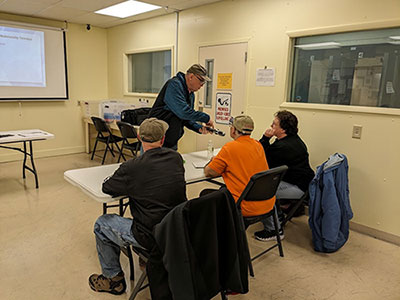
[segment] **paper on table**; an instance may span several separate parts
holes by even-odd
[[[206,160],[202,160],[200,161],[196,161],[192,162],[193,166],[196,168],[203,168],[207,165],[208,161]]]
[[[19,136],[24,137],[32,138],[37,137],[41,137],[49,134],[47,133],[39,130],[36,130],[32,131],[26,131],[18,134]]]

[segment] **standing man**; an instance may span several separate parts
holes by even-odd
[[[227,188],[230,192],[236,202],[248,183],[251,177],[255,174],[269,169],[263,148],[259,142],[250,137],[254,127],[254,123],[250,116],[245,115],[241,115],[230,119],[230,135],[233,141],[226,143],[219,152],[204,169],[204,172],[207,177],[213,177],[222,176]],[[263,201],[242,201],[241,206],[243,216],[252,216],[264,214],[268,212],[273,208],[275,201],[274,197]],[[206,189],[200,194],[202,195],[211,191]]]
[[[278,188],[276,195],[277,199],[300,199],[303,195],[314,176],[314,172],[311,168],[309,162],[309,156],[306,145],[298,135],[298,121],[295,115],[288,111],[284,110],[277,112],[270,128],[267,128],[260,141],[264,149],[268,163],[271,168],[283,165],[287,165],[288,169],[283,178]],[[275,240],[274,228],[271,217],[263,221],[264,226],[264,230],[255,232],[255,238],[262,241]],[[274,135],[276,138],[274,142],[270,144],[270,140]],[[281,228],[281,236],[283,236],[283,232]]]
[[[213,122],[208,114],[194,110],[194,92],[197,91],[204,85],[205,81],[210,81],[205,68],[199,64],[194,64],[187,70],[186,74],[179,72],[165,83],[158,95],[156,100],[149,114],[149,117],[155,117],[168,123],[169,127],[165,137],[164,146],[172,149],[177,150],[178,140],[184,135],[184,126],[198,133],[204,134],[208,133],[204,126],[196,122],[204,123],[208,126],[214,127]]]
[[[183,160],[179,153],[171,149],[162,148],[168,126],[166,122],[152,118],[143,121],[139,129],[139,138],[142,142],[144,153],[136,158],[123,163],[113,175],[103,183],[103,192],[115,196],[128,195],[130,208],[133,219],[125,218],[115,214],[106,214],[99,217],[94,226],[97,250],[102,270],[102,275],[93,274],[89,278],[89,285],[94,291],[103,292],[119,295],[125,292],[126,284],[119,260],[120,248],[132,245],[150,250],[154,247],[154,241],[150,233],[155,225],[159,223],[165,215],[177,205],[187,200],[184,173]]]

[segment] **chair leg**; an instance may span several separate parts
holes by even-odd
[[[92,152],[91,159],[92,160],[93,160],[95,153],[96,148],[97,146],[98,140],[96,139],[94,147]]]
[[[308,196],[308,192],[306,192],[297,202],[291,209],[288,214],[284,219],[281,225],[283,227],[285,226],[287,222],[291,220],[293,216],[301,205],[304,204],[304,203]]]
[[[102,164],[103,166],[106,156],[107,152],[109,148],[108,146],[108,142],[106,143],[106,147],[103,157],[101,165]]]
[[[241,216],[241,221],[240,227],[241,225],[243,232],[244,230],[244,234],[245,252],[246,252],[245,255],[246,255],[248,260],[248,264],[249,272],[251,277],[254,277],[254,272],[252,264],[252,260],[250,254],[247,238],[246,233],[246,227],[245,227],[243,218]]]
[[[120,148],[117,142],[115,142],[115,145],[117,149],[120,153],[122,153]],[[123,154],[122,155],[125,161],[125,158]]]
[[[129,262],[130,272],[130,280],[134,281],[134,267],[133,258],[130,247],[129,245],[127,248],[127,254]]]
[[[138,155],[139,150],[140,152],[141,143],[138,143],[136,147],[136,152],[135,156],[137,157]]]
[[[117,142],[116,145],[116,146],[119,152],[119,156],[118,163],[120,160],[121,155],[125,162],[126,160],[126,159],[123,153],[123,148],[124,142],[122,142],[121,147],[120,149]]]
[[[224,291],[221,291],[220,295],[221,293],[221,300],[227,300],[228,299]]]
[[[109,142],[109,146],[110,152],[111,152],[113,157],[115,157],[114,153],[114,149],[112,141],[110,144]]]
[[[137,145],[136,152],[136,156],[138,156],[138,152],[140,154],[142,154],[141,150],[142,146],[142,143],[138,143]]]
[[[136,157],[137,155],[137,150],[135,153],[135,151],[131,149],[131,150],[133,157]]]
[[[120,161],[123,149],[124,143],[122,143],[121,147],[121,151],[120,151],[118,159],[118,164]],[[125,157],[123,157],[124,159],[124,161],[126,161]]]
[[[135,298],[137,294],[138,294],[142,287],[143,283],[145,280],[147,276],[147,274],[146,269],[145,269],[142,274],[135,286],[129,299],[130,300],[136,299]]]
[[[249,272],[251,277],[254,277],[254,270],[252,265],[252,261],[250,257],[250,254],[249,257]]]
[[[277,214],[277,210],[276,206],[274,206],[273,221],[274,221],[275,233],[276,235],[279,252],[281,257],[284,257],[282,245],[280,236],[279,232],[279,228]]]
[[[113,143],[111,143],[111,148],[110,145],[110,140],[107,141],[107,146],[111,153],[113,157],[115,157],[113,147]]]

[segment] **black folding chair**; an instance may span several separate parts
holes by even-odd
[[[137,137],[137,133],[134,127],[130,124],[125,122],[119,121],[117,123],[123,139],[120,154],[118,158],[118,162],[120,162],[121,155],[124,160],[126,160],[123,154],[123,150],[126,149],[130,150],[132,152],[133,156],[137,156],[137,154],[140,148],[140,144],[141,144]],[[135,141],[129,142],[129,139],[135,139]]]
[[[142,270],[142,273],[139,279],[136,283],[129,298],[129,300],[134,300],[138,293],[149,286],[149,284],[144,284],[145,279],[147,278],[147,274],[146,267]],[[149,251],[145,250],[144,249],[131,246],[133,251],[138,255],[139,259],[142,259],[145,264],[148,260],[150,255]],[[131,280],[134,280],[134,276],[132,273],[134,271],[132,266],[131,270]]]
[[[247,253],[250,262],[249,267],[250,275],[254,278],[254,273],[251,261],[256,259],[276,247],[278,247],[280,256],[283,257],[284,255],[278,228],[278,222],[276,205],[268,212],[262,215],[247,217],[243,216],[241,210],[241,205],[242,201],[263,201],[272,198],[276,193],[278,187],[288,167],[286,165],[278,167],[266,171],[260,172],[252,176],[244,190],[240,196],[236,204],[238,209],[239,215],[242,216],[242,225],[245,231],[249,225],[259,222],[264,219],[273,216],[273,218],[277,243],[251,258],[249,253]]]
[[[101,142],[106,144],[106,148],[103,156],[102,163],[103,165],[107,154],[107,152],[109,149],[113,157],[115,157],[113,150],[112,145],[115,144],[119,152],[121,152],[121,150],[118,145],[118,142],[122,142],[123,138],[112,134],[112,133],[106,122],[102,119],[97,117],[91,117],[91,118],[98,133],[96,137],[96,141],[94,147],[91,158],[91,160],[93,160],[98,142]]]
[[[308,188],[307,190],[300,199],[282,199],[281,201],[281,205],[282,207],[282,202],[283,200],[289,204],[288,208],[284,210],[281,208],[284,214],[284,217],[281,223],[281,227],[285,226],[287,222],[291,221],[292,218],[295,217],[298,212],[302,209],[304,210],[304,205],[308,205],[309,199],[309,193]]]

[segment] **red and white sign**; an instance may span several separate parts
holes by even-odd
[[[232,97],[232,93],[216,93],[216,109],[215,122],[219,124],[222,124],[229,125],[229,120],[231,116]]]

